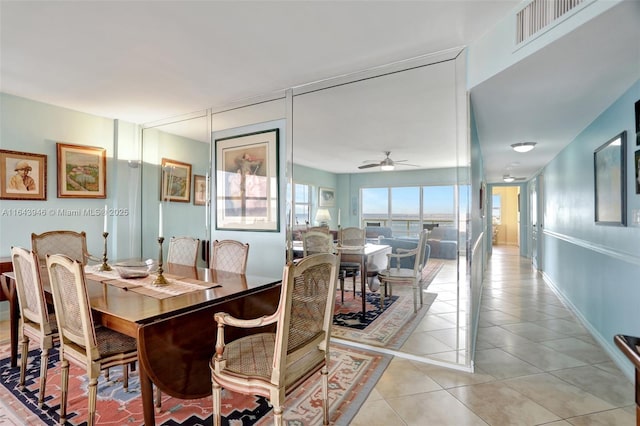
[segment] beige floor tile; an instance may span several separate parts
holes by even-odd
[[[535,374],[543,371],[538,368],[517,358],[500,349],[489,349],[487,350],[476,351],[475,360],[476,365],[488,374],[492,375],[498,379],[503,379]]]
[[[511,346],[506,346],[502,348],[505,352],[509,353],[522,360],[527,362],[544,371],[551,371],[586,365],[585,362],[561,353],[539,343],[530,343]]]
[[[419,369],[409,360],[398,358],[394,358],[381,378],[376,385],[374,389],[386,400],[403,396],[433,391],[442,389],[440,385]]]
[[[501,382],[493,382],[493,383],[473,385],[449,389],[450,393],[463,403],[490,425],[508,425],[512,426],[523,425],[536,425],[562,419],[526,396],[510,388]]]
[[[439,425],[443,426],[448,425],[455,426],[459,425],[470,426],[485,426],[488,424],[479,417],[458,400],[445,391],[436,391],[432,392],[413,395],[401,398],[396,398],[388,400],[390,406],[399,414],[406,424],[410,426]],[[390,423],[384,426],[392,425]]]
[[[595,364],[610,361],[610,358],[605,351],[601,349],[601,347],[573,337],[568,338],[541,342],[541,344],[556,351],[582,361],[588,364]]]
[[[568,337],[566,334],[556,332],[532,323],[522,322],[524,323],[508,324],[501,326],[506,330],[525,338],[537,342],[541,342],[541,341],[557,339]]]
[[[528,376],[503,381],[504,384],[524,395],[555,414],[562,418],[572,417],[616,408],[610,404],[578,388],[567,383],[548,373]]]
[[[636,426],[636,420],[634,415],[623,409],[616,409],[614,410],[606,411],[598,413],[572,418],[566,420],[575,426]]]
[[[622,375],[615,375],[594,366],[585,366],[555,371],[550,373],[571,384],[580,388],[587,392],[617,407],[622,407],[633,404],[635,395],[633,385]]]
[[[407,424],[391,407],[385,400],[377,401],[371,401],[367,400],[362,406],[358,413],[349,424],[351,426],[378,426],[397,425],[399,426]]]

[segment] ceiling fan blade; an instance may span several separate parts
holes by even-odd
[[[357,167],[360,169],[364,169],[368,168],[377,167],[381,164],[378,163],[375,163],[371,164],[367,164],[359,166]]]
[[[399,166],[405,166],[420,167],[420,165],[413,164],[407,163],[404,163],[400,164],[396,164]]]
[[[402,162],[406,162],[410,160],[393,160],[394,163]]]

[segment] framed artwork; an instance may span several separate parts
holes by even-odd
[[[636,145],[640,145],[640,100],[638,100],[635,104],[635,119],[636,139]]]
[[[330,188],[326,188],[320,187],[318,194],[318,207],[331,207],[335,206],[335,190]]]
[[[617,135],[598,148],[594,152],[594,174],[595,184],[594,188],[595,208],[595,223],[601,225],[611,225],[626,226],[626,131]]]
[[[279,129],[272,129],[264,131],[215,140],[216,158],[216,229],[279,232],[279,180],[278,159]]]
[[[202,175],[194,175],[194,205],[206,205],[206,189],[207,187],[206,176]]]
[[[640,194],[640,150],[637,150],[635,153],[634,166],[635,164],[635,182],[636,194]]]
[[[479,191],[479,208],[480,218],[484,217],[485,194],[486,190],[485,184],[483,180],[480,184]]]
[[[57,143],[57,185],[59,198],[106,198],[106,150],[105,148]]]
[[[191,202],[191,164],[181,162],[165,158],[162,158],[161,169],[161,201],[170,202]]]
[[[46,179],[47,175],[46,171],[47,159],[46,155],[4,150],[0,150],[0,199],[13,200],[46,200]]]

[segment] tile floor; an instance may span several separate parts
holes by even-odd
[[[634,387],[539,276],[531,270],[530,260],[519,257],[516,247],[495,247],[485,278],[476,351],[475,373],[462,372],[397,357],[393,360],[352,422],[351,426],[398,425],[481,425],[618,426],[635,425]],[[426,316],[419,332],[437,338],[438,324],[445,330],[451,330],[445,313]],[[440,337],[440,353],[436,342],[428,344],[422,349],[432,357],[452,352]],[[439,296],[444,283],[437,281]]]
[[[607,355],[539,277],[531,271],[530,261],[519,256],[515,247],[495,247],[485,278],[476,351],[475,373],[461,372],[396,356],[352,422],[352,426],[397,426],[410,425],[465,426],[470,425],[635,426],[634,388],[632,384],[617,368]],[[446,286],[455,285],[455,268],[446,267],[427,291],[438,291],[438,300],[403,349],[413,354],[425,354],[435,359],[453,361],[465,356],[466,342],[448,343],[455,331],[451,307],[458,296]],[[8,323],[0,321],[0,342],[6,343],[8,336]],[[10,416],[0,402],[0,424],[7,420],[11,424]]]

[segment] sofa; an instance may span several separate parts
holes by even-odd
[[[365,232],[367,241],[378,240],[380,237],[391,238],[393,233],[391,227],[371,226],[365,226]]]
[[[418,243],[418,239],[392,238],[379,237],[379,244],[388,245],[392,247],[392,253],[397,253],[397,249],[411,250],[416,249]],[[400,267],[403,268],[413,269],[415,263],[415,259],[414,255],[409,257],[400,259]],[[425,260],[428,261],[430,254],[430,248],[427,243],[425,250]],[[391,267],[396,267],[395,263],[392,263]]]
[[[445,259],[456,259],[458,250],[458,232],[457,228],[451,227],[435,227],[429,234],[428,239],[428,243],[431,248],[431,257]]]

